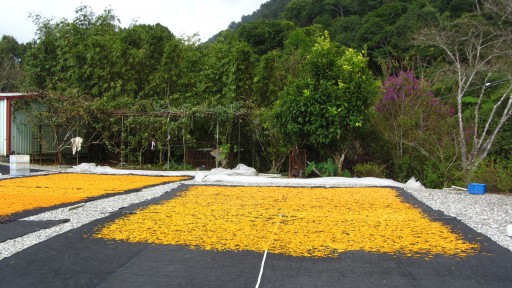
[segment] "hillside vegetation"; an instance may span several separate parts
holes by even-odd
[[[25,103],[18,108],[30,112],[35,123],[43,123],[57,135],[84,135],[86,146],[101,146],[100,158],[140,165],[160,165],[172,169],[186,162],[187,155],[199,148],[216,148],[226,167],[241,162],[255,167],[260,171],[283,172],[287,170],[288,156],[292,148],[306,149],[308,156],[310,174],[387,177],[402,181],[414,176],[428,186],[464,185],[470,181],[483,181],[494,191],[510,191],[512,186],[506,176],[512,172],[511,149],[512,80],[511,1],[461,0],[443,1],[270,0],[205,43],[201,43],[195,38],[179,38],[163,25],[134,24],[126,28],[119,27],[114,11],[107,9],[98,16],[86,6],[77,8],[75,19],[57,21],[39,16],[33,18],[39,30],[33,42],[20,44],[11,36],[4,36],[0,42],[1,76],[0,88],[2,92],[19,90],[40,92],[47,109],[42,112]]]

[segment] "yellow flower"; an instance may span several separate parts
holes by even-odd
[[[356,250],[377,253],[385,253],[428,258],[437,254],[463,257],[476,252],[479,248],[477,244],[467,242],[458,234],[442,223],[430,220],[422,211],[402,201],[396,190],[385,188],[316,188],[195,186],[181,193],[173,199],[139,210],[136,214],[125,216],[102,227],[94,236],[108,239],[135,242],[180,245],[211,250],[239,250],[266,251],[295,256],[326,257],[334,257],[343,252]]]
[[[0,181],[0,217],[4,217],[19,212],[39,208],[49,207],[61,204],[85,200],[85,199],[113,193],[117,193],[125,191],[169,182],[173,182],[188,179],[188,177],[160,177],[128,175],[106,175],[84,174],[63,174],[49,175],[7,179]]]

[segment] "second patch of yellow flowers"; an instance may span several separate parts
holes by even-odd
[[[295,256],[326,257],[335,257],[341,252],[358,250],[376,253],[386,253],[428,258],[437,254],[461,257],[474,253],[479,249],[478,245],[466,241],[444,224],[430,220],[421,210],[403,202],[395,190],[386,188],[307,188],[194,186],[171,200],[142,209],[135,214],[123,217],[99,229],[95,237],[133,242],[185,245],[194,248],[218,250],[249,250],[262,252],[268,249],[269,252]]]
[[[63,173],[49,175],[30,177],[13,178],[0,181],[0,217],[5,217],[11,214],[24,211],[38,208],[49,207],[61,204],[85,200],[85,199],[98,196],[126,191],[126,190],[137,189],[148,186],[188,179],[188,177],[160,177],[129,175],[108,175],[86,174],[71,174]]]

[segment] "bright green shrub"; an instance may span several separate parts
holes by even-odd
[[[315,163],[314,161],[309,163],[307,167],[305,172],[307,177],[308,176],[314,174],[318,176],[317,174],[314,170],[318,171],[320,173],[322,177],[328,177],[337,176],[338,174],[338,167],[335,162],[332,158],[329,158],[327,162],[325,162]]]

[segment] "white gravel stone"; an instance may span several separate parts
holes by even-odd
[[[434,209],[443,211],[446,214],[457,218],[475,230],[487,236],[504,247],[512,251],[512,237],[507,236],[506,229],[507,225],[512,223],[512,195],[492,194],[488,193],[481,195],[470,194],[467,192],[448,189],[443,190],[429,189],[420,189],[408,188],[407,191],[424,203]]]

